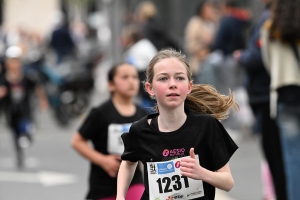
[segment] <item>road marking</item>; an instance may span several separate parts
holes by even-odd
[[[36,173],[28,172],[6,172],[0,171],[0,182],[9,182],[30,183],[39,183],[46,187],[56,186],[60,185],[71,184],[77,182],[78,178],[74,175],[70,174],[53,172],[47,171],[41,171]]]

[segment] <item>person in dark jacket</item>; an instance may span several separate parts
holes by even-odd
[[[269,165],[277,198],[282,200],[287,199],[286,192],[285,176],[280,142],[279,131],[275,120],[270,118],[270,106],[269,108],[270,100],[270,77],[266,70],[261,56],[260,33],[261,28],[270,15],[270,4],[271,0],[263,0],[266,6],[264,11],[258,21],[256,22],[251,31],[251,36],[249,40],[247,48],[243,51],[239,50],[234,52],[234,56],[240,65],[245,69],[246,75],[246,87],[248,94],[249,102],[256,119],[256,131],[260,132],[262,149],[265,157]]]
[[[63,59],[67,56],[72,54],[75,48],[75,45],[70,33],[69,26],[65,19],[64,20],[63,16],[57,27],[52,33],[50,43],[50,47],[55,51],[57,58],[57,64],[61,63]]]
[[[216,34],[214,43],[211,50],[221,50],[225,56],[233,53],[236,50],[245,48],[246,31],[250,24],[251,15],[249,11],[238,7],[236,4],[231,1],[226,1],[222,7],[222,12],[224,13],[220,20],[219,28]]]

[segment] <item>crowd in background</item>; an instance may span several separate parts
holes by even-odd
[[[264,188],[264,200],[278,199],[299,200],[300,194],[296,187],[299,185],[300,151],[300,107],[299,103],[300,91],[299,37],[300,27],[298,21],[300,17],[300,0],[291,1],[285,0],[263,0],[265,9],[259,18],[254,21],[250,11],[240,7],[232,1],[225,1],[221,3],[202,0],[189,20],[186,24],[183,42],[176,41],[160,23],[159,14],[152,1],[144,1],[138,4],[130,20],[125,22],[123,30],[119,33],[120,41],[120,47],[123,51],[123,61],[136,67],[141,82],[145,79],[145,71],[150,61],[159,50],[170,47],[186,53],[193,75],[194,83],[213,84],[220,93],[226,94],[231,90],[238,94],[243,90],[248,98],[240,100],[240,113],[230,115],[229,119],[223,122],[226,128],[241,131],[246,127],[261,138],[261,148],[264,155],[262,162],[262,177]],[[12,30],[1,29],[0,36],[0,109],[4,111],[5,95],[10,94],[20,95],[15,88],[8,93],[7,84],[15,84],[12,77],[8,78],[15,65],[10,59],[21,61],[22,71],[29,79],[22,87],[31,91],[36,85],[42,86],[37,94],[43,99],[42,108],[58,106],[56,95],[49,95],[48,91],[66,84],[65,76],[71,72],[67,70],[66,62],[72,67],[75,63],[67,61],[77,59],[84,70],[91,70],[89,78],[93,80],[93,70],[99,63],[98,59],[102,52],[101,44],[97,42],[97,34],[86,23],[78,21],[70,22],[61,14],[51,34],[45,38],[36,33],[21,28]],[[142,82],[137,98],[142,107],[151,112],[155,102],[145,91]],[[31,119],[31,116],[20,117],[20,122],[14,122],[10,124],[17,136],[21,133],[16,128],[23,119]],[[46,74],[48,79],[53,83],[49,90],[49,84],[43,84],[41,74]],[[11,105],[16,103],[12,96],[9,100]],[[73,87],[80,87],[76,83],[72,81]],[[31,85],[32,77],[35,77],[35,83]],[[94,87],[93,82],[89,86],[90,90]],[[80,104],[76,104],[78,113]],[[12,115],[15,110],[8,110]],[[57,65],[62,67],[57,71]],[[83,49],[84,44],[89,47]],[[8,50],[12,46],[17,48]]]

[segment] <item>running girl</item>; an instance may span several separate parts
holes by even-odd
[[[147,113],[133,102],[133,98],[137,95],[139,88],[138,72],[134,67],[128,64],[122,64],[114,67],[108,72],[109,88],[111,94],[111,98],[100,106],[91,110],[87,118],[78,131],[73,137],[72,142],[72,146],[83,156],[91,162],[91,168],[89,180],[89,190],[86,199],[101,200],[116,200],[117,175],[121,160],[120,156],[124,150],[123,143],[120,136],[124,131],[128,131],[132,123],[146,115]],[[140,199],[144,189],[141,170],[137,169],[133,172],[134,176],[126,198],[133,200],[138,200]],[[88,140],[92,142],[93,148],[88,144]]]
[[[198,199],[213,200],[215,195],[215,187],[227,191],[231,190],[234,184],[229,165],[229,159],[238,148],[219,121],[226,118],[231,107],[238,108],[232,94],[225,96],[218,93],[211,85],[192,85],[191,72],[184,55],[171,49],[166,49],[157,53],[150,63],[147,69],[145,87],[150,96],[157,100],[157,113],[146,116],[131,125],[130,131],[122,135],[125,148],[118,176],[117,200],[124,200],[127,189],[131,180],[138,161],[142,161],[144,165],[144,174],[145,190],[141,199],[145,200],[162,199]]]

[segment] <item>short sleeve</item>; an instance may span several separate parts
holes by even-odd
[[[217,170],[221,168],[229,161],[231,157],[238,148],[238,147],[220,122],[216,119],[215,118],[213,125],[214,129],[213,134],[209,134],[212,136],[209,141],[210,141],[211,152],[212,152],[214,170]]]
[[[127,160],[132,162],[136,162],[140,160],[139,155],[137,149],[137,139],[132,127],[132,125],[129,131],[130,132],[126,132],[121,135],[124,145],[124,151],[122,155],[121,154],[121,159],[123,160]]]
[[[88,139],[92,139],[92,138],[96,133],[96,131],[102,130],[96,127],[99,127],[101,123],[101,119],[99,117],[99,113],[95,107],[94,109],[92,109],[83,123],[80,127],[78,131],[83,138]]]

